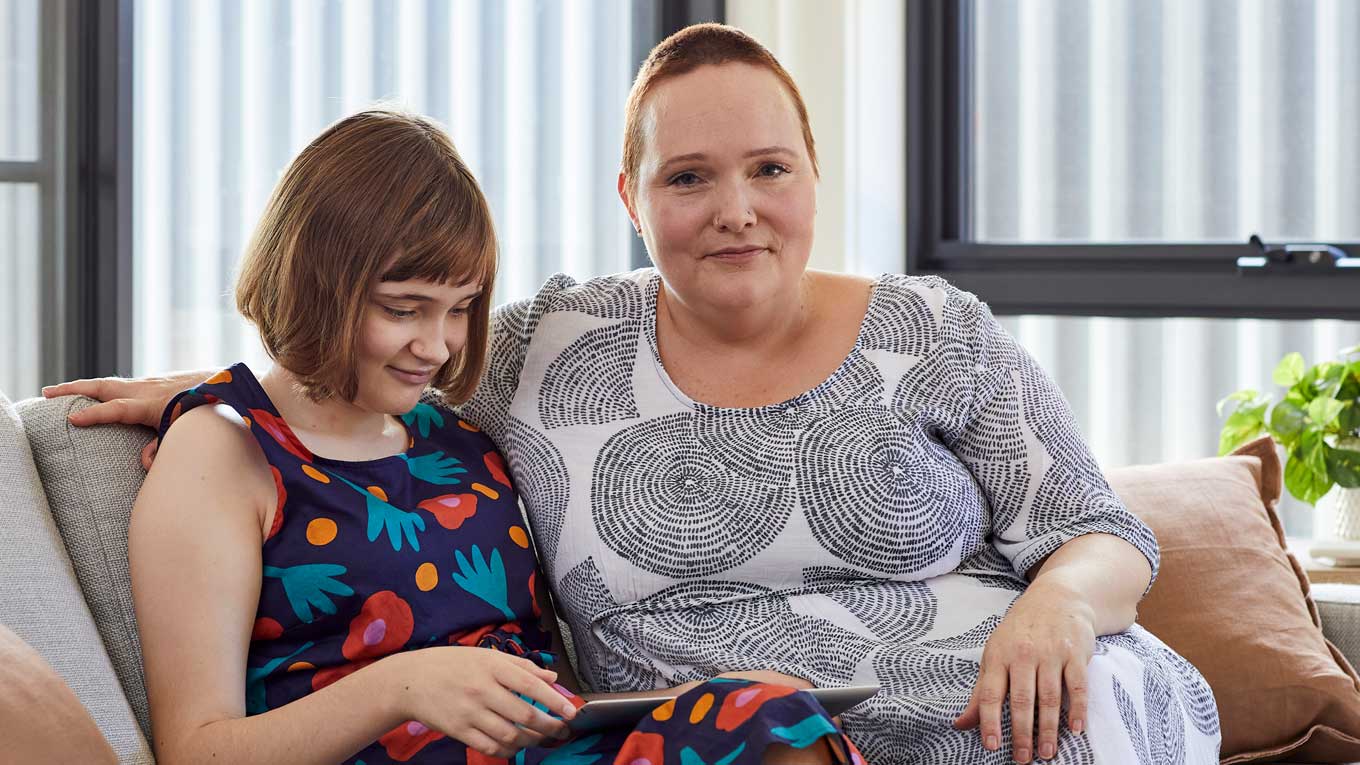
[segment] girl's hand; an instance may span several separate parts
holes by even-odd
[[[462,742],[486,756],[508,758],[521,749],[540,744],[546,737],[567,738],[570,734],[566,724],[524,701],[517,693],[538,702],[566,720],[576,716],[574,704],[550,685],[556,678],[555,672],[541,668],[525,659],[490,649],[455,646],[427,648],[390,656],[397,708],[404,719],[416,720]]]
[[[1087,667],[1093,654],[1096,636],[1093,611],[1077,594],[1058,585],[1035,582],[1015,601],[1003,621],[993,632],[984,649],[979,679],[965,712],[953,722],[956,729],[969,729],[980,726],[984,748],[994,751],[1000,747],[1002,702],[1010,700],[1013,760],[1023,764],[1033,757],[1036,713],[1038,722],[1038,756],[1048,760],[1056,755],[1060,711],[1065,689],[1069,701],[1068,726],[1075,734],[1084,731],[1087,702]]]

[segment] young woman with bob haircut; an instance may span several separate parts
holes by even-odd
[[[659,44],[644,63],[629,93],[618,194],[655,267],[578,283],[559,274],[532,297],[494,313],[487,375],[462,411],[504,449],[533,526],[541,562],[572,632],[579,670],[595,691],[634,691],[734,673],[792,687],[880,684],[882,692],[842,716],[845,731],[873,765],[1005,763],[1217,763],[1220,729],[1212,691],[1195,668],[1135,623],[1137,604],[1156,575],[1157,540],[1110,489],[1055,384],[977,298],[935,277],[888,274],[874,279],[809,270],[820,170],[807,114],[796,84],[770,52],[739,29],[706,23],[684,29]],[[53,389],[126,402],[82,412],[81,422],[137,421],[193,376],[169,381],[87,381]]]
[[[741,709],[725,716],[726,728],[694,738],[688,718],[651,716],[636,728],[570,739],[565,722],[579,706],[574,677],[552,648],[555,624],[504,459],[488,437],[441,403],[421,403],[427,389],[449,403],[467,400],[484,368],[497,249],[489,208],[476,182],[442,130],[421,117],[370,110],[340,120],[294,158],[274,192],[242,262],[236,293],[239,311],[256,325],[273,364],[260,376],[240,362],[173,396],[159,421],[160,448],[134,507],[128,540],[132,578],[158,762],[307,763],[550,763],[636,762],[643,750],[683,763],[692,743],[708,761],[757,764],[773,730],[793,726],[829,752],[837,730],[818,705],[782,687],[739,681],[706,684],[702,690],[718,708],[741,694]]]

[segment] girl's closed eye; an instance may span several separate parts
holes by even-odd
[[[397,309],[386,306],[382,306],[383,310],[391,316],[398,319],[405,319],[414,317],[417,311],[411,310]]]

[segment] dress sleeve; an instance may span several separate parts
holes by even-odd
[[[997,322],[986,305],[975,302],[973,393],[963,429],[950,447],[978,481],[990,506],[992,542],[1021,577],[1065,543],[1084,534],[1107,533],[1128,541],[1147,557],[1155,580],[1159,564],[1159,549],[1152,531],[1128,510],[1110,487],[1081,435],[1070,408],[1056,384],[1015,339]]]

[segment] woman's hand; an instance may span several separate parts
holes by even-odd
[[[1068,698],[1068,727],[1077,734],[1084,730],[1087,701],[1087,667],[1093,654],[1096,634],[1093,611],[1076,592],[1057,584],[1036,581],[1016,600],[983,649],[980,676],[966,710],[953,724],[961,730],[980,726],[984,748],[995,751],[1000,747],[1002,704],[1010,697],[1013,759],[1018,763],[1029,763],[1034,753],[1034,731],[1036,716],[1038,721],[1038,756],[1048,760],[1056,755],[1059,719],[1064,690]]]
[[[425,648],[388,657],[397,707],[402,718],[416,720],[461,741],[486,756],[508,758],[524,747],[541,744],[545,737],[568,738],[567,725],[523,700],[517,694],[533,699],[564,719],[571,719],[577,713],[574,704],[550,685],[556,678],[555,672],[541,668],[525,659],[490,649],[455,646]]]
[[[159,424],[162,413],[174,395],[210,377],[215,370],[171,374],[167,376],[130,379],[114,377],[76,380],[43,388],[42,393],[48,398],[70,395],[83,395],[103,402],[71,414],[68,419],[75,426],[82,427],[103,424],[135,424],[156,428]],[[154,457],[158,442],[154,439],[142,451],[141,460],[144,468],[149,469]]]

